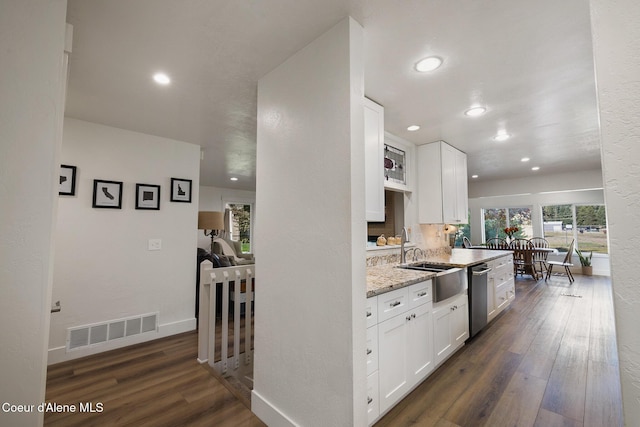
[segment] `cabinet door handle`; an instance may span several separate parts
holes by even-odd
[[[427,295],[427,292],[421,292],[417,294],[417,297],[423,297]]]
[[[415,313],[412,313],[411,316],[412,319],[415,319],[416,317]]]
[[[367,404],[371,404],[373,400],[371,397],[368,397],[367,400]]]
[[[372,316],[372,312],[371,311],[367,311],[366,316],[367,318]]]
[[[371,349],[367,349],[366,355],[367,354],[368,355],[372,353],[372,350]]]
[[[397,301],[390,303],[390,305],[392,308],[397,306],[401,304],[401,302],[400,301]]]
[[[411,320],[411,316],[406,316],[406,320],[409,321]]]

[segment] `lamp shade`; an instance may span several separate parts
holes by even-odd
[[[198,214],[198,229],[209,230],[225,230],[224,220],[224,216],[223,212],[209,211],[200,211]]]

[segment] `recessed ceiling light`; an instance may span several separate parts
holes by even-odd
[[[153,78],[155,82],[161,85],[168,85],[171,81],[171,80],[167,74],[163,73],[157,73],[153,75]]]
[[[418,61],[415,65],[415,69],[420,72],[427,72],[432,71],[440,67],[443,62],[441,58],[434,56],[428,57]]]
[[[473,175],[470,177],[474,179],[478,178],[478,175]]]
[[[420,126],[416,125],[410,125],[412,126],[408,126],[407,129],[409,131],[416,131],[420,129]]]
[[[499,131],[494,137],[493,139],[496,141],[500,141],[498,142],[504,141],[510,138],[510,134],[506,133],[506,131]]]
[[[465,111],[465,115],[472,117],[476,117],[481,115],[485,113],[487,108],[478,106],[477,107],[473,107]]]
[[[230,180],[233,181],[238,181],[238,178],[236,177],[231,177]]]
[[[521,160],[521,162],[526,162],[530,161],[530,158],[526,157],[523,157]]]
[[[534,166],[536,167],[532,167],[531,170],[533,171],[537,171],[541,168],[538,166]]]

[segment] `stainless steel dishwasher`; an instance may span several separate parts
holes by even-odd
[[[468,268],[468,287],[469,309],[469,326],[470,338],[474,336],[486,326],[488,317],[487,308],[487,289],[488,273],[492,270],[485,264],[480,264]]]

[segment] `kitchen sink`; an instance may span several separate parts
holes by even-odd
[[[433,283],[433,290],[434,302],[439,302],[459,294],[464,291],[466,283],[466,278],[465,269],[451,266],[433,264],[422,262],[409,264],[399,265],[398,268],[413,270],[432,272],[436,273]]]
[[[427,263],[423,262],[418,262],[420,263],[415,263],[403,265],[400,265],[399,268],[418,270],[434,272],[446,272],[452,269],[455,269],[456,267]]]

